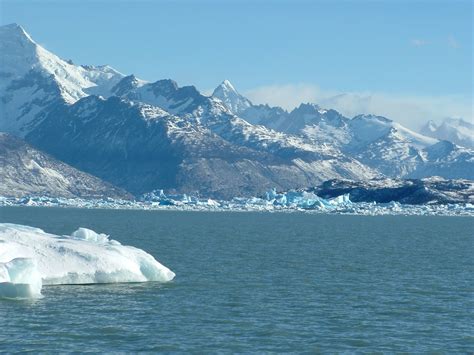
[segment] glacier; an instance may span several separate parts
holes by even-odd
[[[347,193],[328,198],[324,198],[310,191],[291,190],[284,192],[277,192],[276,189],[271,189],[263,197],[235,197],[230,200],[218,200],[185,194],[166,194],[161,190],[156,190],[143,195],[137,200],[131,200],[108,198],[95,199],[50,197],[46,196],[28,196],[20,198],[6,197],[0,197],[0,207],[16,206],[78,208],[93,209],[118,209],[151,210],[198,211],[207,211],[220,212],[224,211],[237,212],[292,212],[360,215],[429,215],[452,216],[474,216],[474,205],[471,199],[466,202],[446,203],[429,203],[417,204],[401,203],[397,201],[379,202],[373,201],[355,202],[351,200],[351,195]]]
[[[30,298],[41,297],[42,285],[111,283],[156,281],[161,282],[169,282],[176,276],[172,271],[157,261],[153,256],[138,248],[123,245],[105,235],[86,228],[80,228],[70,235],[61,236],[47,233],[40,229],[28,226],[4,223],[0,223],[0,298]]]

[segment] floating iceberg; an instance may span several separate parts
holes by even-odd
[[[37,268],[37,265],[34,259],[28,258],[15,258],[10,261],[5,263],[0,262],[0,298],[33,298],[41,296],[42,280]]]
[[[81,227],[70,236],[60,236],[47,233],[40,229],[26,226],[0,223],[0,297],[7,297],[14,298],[23,297],[27,298],[40,296],[42,285],[108,283],[158,281],[165,282],[172,280],[175,274],[157,261],[154,257],[142,250],[134,247],[121,245],[118,241],[109,239],[107,235],[98,233]]]

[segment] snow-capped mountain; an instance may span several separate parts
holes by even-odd
[[[260,132],[254,132],[251,125],[235,116],[230,116],[221,125],[219,134],[214,132],[217,128],[200,124],[186,117],[174,115],[156,106],[116,97],[105,99],[90,95],[69,106],[59,106],[50,112],[41,125],[25,137],[40,148],[68,163],[136,194],[152,190],[157,187],[185,192],[199,191],[204,194],[225,198],[241,195],[250,195],[260,193],[273,186],[285,189],[291,186],[312,186],[332,176],[345,176],[357,179],[376,176],[375,172],[353,159],[318,151],[313,145],[304,146],[295,136],[295,142],[279,133],[268,131],[262,127]]]
[[[401,139],[402,138],[415,148],[422,149],[437,143],[439,140],[424,136],[409,129],[385,117],[373,115],[358,115],[349,121],[349,125],[352,137],[350,145],[356,147],[363,146],[381,138],[395,131]]]
[[[277,107],[272,107],[260,105],[247,107],[240,115],[247,120],[285,134],[298,137],[312,145],[323,146],[338,150],[348,157],[352,157],[365,165],[386,176],[395,177],[422,177],[438,175],[454,178],[468,178],[472,176],[471,160],[474,156],[474,152],[453,145],[453,152],[435,158],[430,152],[439,144],[439,139],[415,132],[385,117],[373,115],[359,115],[351,119],[346,117],[334,110],[322,108],[315,104],[306,103],[289,112]],[[462,123],[457,126],[469,127]],[[239,93],[239,98],[234,100],[241,100]]]
[[[462,119],[447,118],[439,125],[432,121],[427,122],[421,129],[420,133],[426,136],[432,137],[437,139],[450,141],[460,146],[470,148],[474,148],[474,124],[473,124]]]
[[[429,176],[441,176],[450,179],[459,179],[461,178],[474,180],[474,155],[472,149],[465,148],[448,141],[441,141],[424,149],[423,152],[426,157],[423,163],[418,165],[414,171],[407,175],[407,177],[414,178],[419,178]]]
[[[253,105],[248,108],[238,115],[243,118],[248,122],[255,125],[262,125],[268,127],[272,127],[280,122],[285,119],[288,114],[287,111],[279,107],[271,107],[267,104],[264,105],[261,104],[257,105]]]
[[[438,142],[438,140],[423,136],[406,128],[391,120],[384,117],[372,115],[359,115],[348,121],[343,132],[348,139],[346,144],[342,148],[345,153],[355,158],[365,164],[376,169],[386,176],[395,177],[404,177],[416,170],[419,165],[424,163],[426,159],[426,155],[423,150],[428,147]]]
[[[0,26],[0,45],[2,65],[0,71],[0,130],[19,136],[62,161],[136,194],[162,188],[168,191],[195,192],[222,198],[244,195],[257,195],[272,187],[283,190],[315,186],[328,179],[345,179],[362,180],[384,176],[402,177],[453,174],[460,178],[471,176],[473,151],[455,146],[440,149],[438,140],[412,131],[386,118],[372,115],[361,115],[350,119],[331,109],[324,109],[314,104],[302,104],[290,112],[266,105],[254,105],[242,95],[226,80],[216,88],[211,96],[202,95],[194,85],[181,87],[171,79],[148,82],[131,75],[125,76],[108,66],[79,66],[58,57],[40,46],[18,25]]]
[[[252,106],[252,103],[246,98],[238,93],[233,86],[228,80],[224,80],[213,92],[212,96],[219,99],[226,104],[226,105],[231,111],[237,115],[241,114],[241,113]]]
[[[21,197],[27,195],[62,197],[70,198],[74,197],[95,198],[109,197],[116,198],[131,198],[130,194],[105,182],[94,176],[82,172],[39,151],[22,140],[16,137],[0,132],[0,174],[1,178],[0,191],[0,196],[13,197]]]
[[[280,180],[284,180],[285,187],[293,181],[301,183],[306,180],[317,182],[334,175],[343,175],[358,179],[378,175],[373,170],[364,166],[354,159],[346,157],[335,147],[310,143],[303,138],[274,131],[262,126],[256,126],[237,116],[219,99],[202,95],[194,86],[180,87],[173,81],[169,79],[132,87],[128,92],[124,92],[120,95],[123,99],[137,101],[161,107],[171,114],[183,117],[194,125],[212,133],[231,144],[271,155],[275,155],[277,159],[295,166],[306,173],[306,179],[301,178],[300,173],[291,173],[288,178],[278,173],[271,179],[276,186],[281,184]],[[225,82],[221,86],[233,87],[230,83]],[[128,78],[124,78],[119,85]]]
[[[356,157],[361,162],[369,166],[376,167],[376,169],[386,176],[400,177],[405,176],[416,169],[419,164],[424,162],[424,157],[420,149],[416,148],[406,137],[394,128],[390,128],[388,132],[373,140],[357,147],[352,151],[352,155]]]
[[[22,27],[16,24],[11,25],[0,26],[0,50],[1,56],[0,79],[0,111],[2,115],[0,119],[0,131],[6,131],[23,136],[41,122],[43,109],[61,102],[71,104],[83,97],[93,94],[106,94],[113,85],[124,76],[109,66],[77,66],[60,58],[36,43]]]
[[[146,84],[147,82],[139,79],[134,75],[133,74],[123,78],[116,84],[110,89],[110,94],[116,96],[123,96],[135,91],[136,90],[140,87]]]
[[[340,148],[346,145],[352,148],[367,145],[394,130],[415,147],[421,149],[436,143],[438,140],[417,133],[385,117],[373,115],[359,115],[350,120],[335,110],[322,108],[316,104],[310,103],[305,103],[289,112],[279,107],[271,107],[267,105],[254,105],[247,99],[237,92],[233,85],[227,80],[214,90],[213,96],[223,101],[226,106],[234,113],[251,123],[261,125],[279,132],[303,137],[317,143],[335,144]],[[232,95],[222,95],[223,87],[232,88]],[[231,107],[244,107],[236,111]]]

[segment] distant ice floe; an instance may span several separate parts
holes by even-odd
[[[175,275],[172,271],[158,262],[154,257],[142,250],[131,246],[125,246],[103,234],[99,234],[86,228],[80,228],[69,236],[61,236],[47,233],[40,229],[21,225],[0,223],[0,298],[32,298],[41,296],[42,285],[111,283],[156,281],[161,282],[171,281]]]
[[[321,198],[312,192],[291,190],[286,192],[278,193],[273,189],[266,193],[264,197],[236,197],[231,200],[217,200],[184,194],[167,195],[161,189],[142,195],[139,200],[124,200],[107,198],[101,199],[85,199],[77,198],[73,199],[44,197],[34,197],[12,198],[0,197],[0,206],[31,206],[122,209],[169,210],[212,211],[243,211],[288,212],[299,211],[309,213],[349,214],[360,215],[413,215],[474,216],[474,204],[470,203],[442,204],[421,204],[417,205],[403,204],[394,201],[387,203],[365,202],[352,202],[348,193],[329,199]]]

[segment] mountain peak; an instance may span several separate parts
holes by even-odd
[[[0,26],[0,41],[2,42],[11,41],[18,42],[19,40],[23,42],[29,42],[32,44],[36,44],[31,37],[25,30],[22,26],[15,23],[6,25]]]
[[[449,117],[445,119],[444,118],[443,124],[452,125],[450,126],[459,127],[465,127],[471,129],[471,130],[474,129],[474,124],[462,118]]]
[[[440,140],[439,142],[425,149],[431,159],[436,159],[440,157],[448,155],[452,152],[458,148],[455,144],[449,141],[445,140]]]
[[[225,79],[220,85],[220,86],[225,88],[229,90],[229,91],[233,91],[236,92],[235,88],[234,87],[229,80]]]
[[[9,24],[0,26],[0,31],[18,32],[27,34],[26,33],[26,32],[22,26],[16,23],[13,23]]]
[[[293,112],[298,112],[304,114],[315,114],[319,115],[323,114],[327,112],[327,110],[323,109],[318,105],[313,103],[301,103],[298,107],[293,110]]]
[[[116,85],[112,87],[111,92],[118,96],[122,96],[139,87],[144,85],[146,83],[145,82],[139,79],[133,74],[131,74],[131,75],[123,77]]]
[[[474,148],[474,124],[471,123],[461,118],[445,118],[439,125],[431,121],[426,124],[421,128],[420,133],[437,139],[450,141],[460,146],[470,148]]]
[[[13,79],[17,79],[24,76],[29,70],[37,65],[38,61],[38,46],[20,25],[15,23],[7,25],[0,26],[0,50],[2,62],[0,69],[0,71],[5,79],[0,82],[0,92],[8,86]]]
[[[390,119],[383,116],[376,115],[372,114],[359,114],[352,119],[355,120],[362,120],[373,121],[377,121],[385,123],[391,123],[394,121]]]
[[[233,113],[238,115],[244,111],[248,108],[252,106],[252,103],[245,97],[240,94],[234,87],[229,80],[225,79],[214,91],[212,96],[222,101]]]
[[[438,125],[432,120],[430,120],[421,128],[420,133],[430,136],[430,133],[434,132],[438,129]]]
[[[159,91],[163,91],[169,94],[178,90],[179,86],[178,85],[174,80],[170,79],[161,79],[151,84],[154,91],[157,90]]]
[[[31,37],[25,30],[23,27],[15,23],[6,25],[0,26],[0,42],[4,43],[9,42],[14,42],[18,43],[19,42],[23,43],[28,42],[32,44],[36,44]]]

